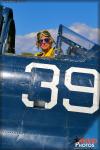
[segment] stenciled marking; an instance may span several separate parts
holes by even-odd
[[[60,70],[54,65],[46,64],[36,63],[32,63],[27,66],[26,67],[25,72],[32,72],[30,71],[34,68],[37,68],[48,69],[53,71],[53,77],[52,82],[41,82],[41,87],[48,88],[52,89],[51,90],[51,98],[50,102],[46,103],[45,102],[45,107],[46,109],[50,109],[54,107],[57,103],[58,93],[58,88],[56,86],[58,85],[59,81]],[[24,104],[28,107],[32,107],[34,106],[34,102],[32,100],[31,103],[29,99],[28,98],[28,94],[22,94],[22,100]]]
[[[63,104],[64,108],[68,110],[68,111],[84,113],[88,113],[91,114],[95,112],[99,109],[99,78],[99,74],[95,69],[83,68],[75,67],[71,67],[65,71],[65,78],[64,83],[67,88],[71,91],[87,93],[92,93],[93,95],[93,103],[91,107],[86,107],[80,106],[70,105],[69,101],[71,100],[69,99],[63,98]],[[38,68],[52,70],[53,72],[53,77],[51,82],[46,82],[42,81],[41,83],[41,87],[47,88],[51,89],[51,97],[50,102],[46,103],[48,102],[45,103],[45,108],[47,109],[51,109],[57,104],[58,94],[58,90],[57,86],[59,83],[60,72],[59,68],[55,65],[48,64],[36,63],[33,62],[26,66],[25,72],[32,72],[30,71],[34,68]],[[72,85],[71,82],[72,75],[74,72],[86,74],[92,74],[94,77],[94,87],[88,87],[84,86]],[[22,94],[22,101],[25,105],[27,107],[34,107],[34,101],[30,101],[28,97],[28,94]]]
[[[72,67],[70,68],[67,70],[66,69],[65,78],[65,84],[67,88],[71,91],[75,91],[87,93],[93,93],[93,105],[91,107],[75,106],[70,105],[69,102],[70,100],[69,99],[65,99],[64,97],[63,102],[63,104],[65,108],[69,111],[77,112],[86,113],[92,114],[93,113],[99,109],[99,75],[97,71],[93,69],[85,68]],[[71,79],[72,73],[74,73],[75,72],[79,73],[92,74],[94,77],[94,87],[89,87],[74,85],[71,84]]]

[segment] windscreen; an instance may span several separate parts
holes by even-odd
[[[88,50],[90,50],[95,44],[89,40],[82,36],[76,33],[69,29],[64,26],[62,26],[62,33],[61,33],[63,37],[64,37],[72,41],[78,45],[79,45],[84,48]]]

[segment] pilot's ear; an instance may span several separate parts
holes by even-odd
[[[53,45],[53,42],[55,44],[56,43],[52,37],[50,38]]]
[[[39,50],[39,48],[40,46],[38,41],[36,41],[36,45]]]
[[[41,32],[38,32],[37,34],[37,38],[36,45],[39,49],[40,46],[39,41]]]

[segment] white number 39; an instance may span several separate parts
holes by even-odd
[[[93,95],[93,105],[90,107],[86,107],[70,105],[69,101],[71,100],[63,98],[63,106],[69,111],[75,112],[86,113],[92,114],[93,113],[99,109],[99,74],[96,70],[92,69],[84,68],[72,67],[67,70],[66,69],[65,76],[65,81],[64,83],[67,88],[71,91],[75,91],[87,93],[92,93]],[[34,68],[41,68],[51,70],[53,71],[53,77],[51,82],[41,82],[41,87],[48,88],[52,89],[51,90],[51,98],[50,102],[44,104],[46,109],[50,109],[54,107],[57,103],[58,95],[58,88],[56,87],[59,83],[60,70],[59,70],[57,66],[49,64],[34,63],[30,63],[30,64],[26,66],[25,72],[32,72],[30,71]],[[71,77],[74,72],[82,73],[87,74],[92,74],[94,77],[94,87],[89,87],[74,85],[71,84]],[[22,94],[22,100],[26,107],[34,107],[34,101],[30,101],[28,98],[28,94]]]

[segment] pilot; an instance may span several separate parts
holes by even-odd
[[[51,47],[53,46],[53,42],[54,44],[55,42],[50,33],[46,30],[45,30],[43,31],[42,31],[38,33],[37,34],[37,42],[36,43],[37,47],[41,49],[42,51],[35,54],[34,55],[34,56],[45,57],[53,58],[55,55],[55,48]]]

